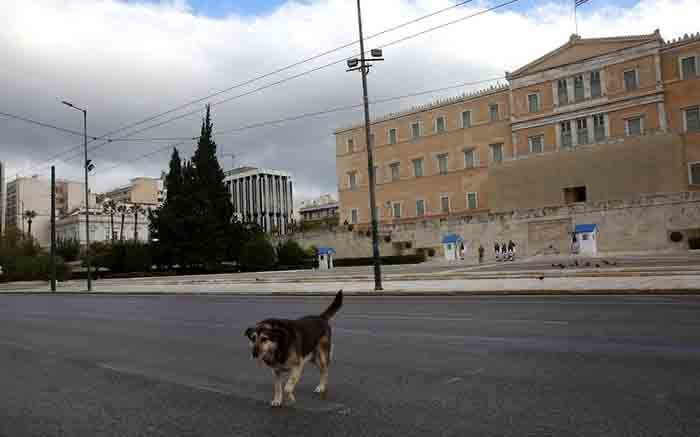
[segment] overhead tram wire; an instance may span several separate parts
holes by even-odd
[[[222,90],[215,92],[204,97],[193,100],[170,109],[129,124],[108,132],[100,137],[91,137],[90,142],[107,137],[132,128],[180,110],[192,105],[203,102],[209,99],[250,84],[262,79],[275,75],[303,64],[307,63],[357,44],[359,40],[354,41],[312,56],[277,69],[236,84]],[[380,36],[419,22],[464,5],[475,0],[465,0],[460,2],[425,15],[416,18],[365,37],[366,40]],[[84,145],[80,144],[63,151],[53,156],[43,163],[49,163],[83,146]],[[42,168],[46,166],[41,163],[31,168]]]
[[[389,42],[380,46],[380,48],[386,48],[428,33],[466,20],[505,7],[521,0],[510,0],[505,2],[477,12],[424,30],[420,32]],[[211,104],[211,106],[217,106],[255,93],[266,89],[307,75],[320,70],[345,62],[346,58],[344,58],[297,74],[237,95],[220,100]],[[128,137],[146,131],[201,112],[201,109],[200,109],[178,115],[152,125],[147,126],[131,133],[125,136]],[[94,151],[108,144],[109,140],[103,143],[93,147],[89,150]],[[68,161],[80,156],[76,155],[65,160]]]
[[[0,110],[0,115],[10,118],[14,119],[38,126],[55,130],[77,136],[83,137],[84,133],[47,123],[36,120],[26,117],[1,111]],[[97,139],[97,137],[89,137],[87,138]]]
[[[304,113],[294,116],[278,119],[254,123],[235,128],[216,131],[211,135],[226,135],[263,127],[277,125],[306,118],[316,117],[327,114],[361,108],[363,104],[350,105],[335,107],[320,111]],[[428,90],[397,96],[384,98],[372,101],[370,104],[378,104],[431,94],[437,93],[467,86],[472,86],[504,79],[504,75],[477,81],[466,82],[449,86]],[[200,137],[183,137],[179,138],[172,138],[172,140],[180,140],[179,142],[160,147],[147,153],[128,160],[117,163],[100,171],[105,172],[110,171],[126,164],[134,162],[149,157],[166,150],[186,143],[189,141],[195,141]],[[112,141],[130,141],[130,139],[115,139]],[[140,141],[149,141],[152,139],[146,138],[141,138]],[[447,105],[452,103],[444,103]]]

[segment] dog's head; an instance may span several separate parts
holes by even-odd
[[[283,346],[285,336],[284,331],[268,323],[261,322],[254,327],[250,327],[246,329],[244,334],[249,340],[252,358],[262,361],[269,365],[276,363],[277,353]]]

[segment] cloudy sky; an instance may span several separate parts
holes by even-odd
[[[311,56],[357,40],[355,0],[0,0],[0,110],[78,131],[82,130],[82,116],[59,103],[66,99],[89,110],[89,134],[97,137],[236,85]],[[359,49],[356,45],[239,87],[117,133],[112,138],[134,137],[131,142],[90,143],[90,156],[97,166],[90,182],[98,192],[121,184],[138,175],[158,176],[167,166],[171,142],[151,140],[198,135],[204,102],[211,102],[215,130],[224,131],[335,107],[362,103],[359,73],[346,73],[343,63],[304,75],[300,73],[352,56]],[[369,77],[370,99],[380,99],[498,77],[563,44],[574,30],[570,1],[521,0],[511,5],[384,48],[386,61],[376,66]],[[223,165],[252,165],[289,170],[296,179],[298,200],[336,190],[333,129],[362,119],[361,110],[350,110],[256,128],[241,129],[216,136]],[[700,1],[694,0],[592,0],[579,9],[579,32],[584,37],[647,33],[659,28],[666,40],[699,30]],[[48,160],[53,158],[59,178],[80,179],[80,137],[0,116],[0,159],[7,164],[10,175],[48,175]],[[454,0],[364,0],[363,7],[365,34],[369,35],[455,4]],[[383,45],[498,4],[506,0],[477,0],[367,41],[368,48]],[[370,111],[377,115],[473,89],[464,86],[449,91],[373,105]],[[195,142],[190,140],[178,146],[183,156],[191,156]],[[301,77],[275,85],[279,81],[297,75]]]

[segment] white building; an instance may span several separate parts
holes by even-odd
[[[224,180],[233,204],[234,215],[240,220],[247,222],[256,222],[267,232],[278,232],[282,235],[286,233],[293,215],[293,182],[290,174],[282,171],[262,169],[251,167],[243,167],[226,171]]]
[[[302,203],[298,210],[301,221],[306,221],[323,220],[339,216],[339,202],[333,198],[330,194],[325,194],[316,199]]]
[[[90,209],[90,242],[107,242],[120,239],[134,241],[136,237],[137,241],[145,242],[149,241],[150,237],[148,216],[146,212],[139,214],[137,224],[134,214],[128,212],[123,216],[124,220],[122,229],[122,214],[117,213],[111,218],[109,214],[105,214],[99,209]],[[56,240],[75,240],[84,246],[86,239],[85,210],[81,209],[56,221]],[[134,232],[136,226],[136,235]]]
[[[4,234],[6,223],[5,225],[6,217],[5,211],[6,205],[6,197],[5,168],[4,163],[0,160],[0,235]]]
[[[32,221],[32,237],[42,246],[48,246],[50,242],[51,190],[51,184],[49,180],[35,176],[29,177],[19,177],[6,184],[5,223],[7,227],[13,226],[24,232],[29,232],[28,225],[23,214],[27,211],[34,211],[37,215]],[[85,198],[84,184],[77,182],[61,180],[56,182],[55,194],[56,198],[56,217],[63,215],[80,208],[84,208]],[[95,196],[91,194],[90,203],[94,206]]]

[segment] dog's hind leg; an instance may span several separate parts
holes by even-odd
[[[274,391],[273,398],[270,404],[273,407],[278,407],[282,405],[283,398],[282,383],[282,372],[279,370],[273,370],[273,374],[275,378],[274,385]]]
[[[323,337],[319,343],[316,353],[316,364],[319,368],[320,374],[320,380],[318,385],[314,391],[323,397],[326,394],[328,381],[328,370],[330,362],[331,343],[327,337]]]

